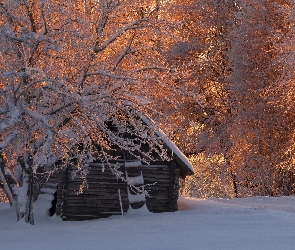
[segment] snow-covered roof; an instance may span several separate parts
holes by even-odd
[[[185,170],[186,174],[186,175],[190,175],[194,174],[193,166],[192,165],[188,159],[181,151],[165,134],[161,129],[157,128],[156,133],[163,141],[166,146],[172,153],[177,163]],[[141,114],[138,114],[139,116],[145,124],[149,126],[155,124],[151,119]]]
[[[184,164],[187,168],[187,175],[191,175],[194,174],[193,166],[192,165],[188,159],[173,142],[170,140],[168,138],[164,133],[164,132],[159,129],[156,133],[163,141],[166,146],[171,150],[174,156],[176,161],[181,165]]]

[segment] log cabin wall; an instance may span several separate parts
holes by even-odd
[[[102,166],[98,163],[90,164],[91,168],[87,177],[88,187],[84,189],[83,193],[77,194],[82,181],[79,177],[72,180],[70,168],[59,175],[57,198],[57,207],[56,214],[61,216],[65,220],[81,220],[103,218],[113,215],[121,215],[121,210],[118,192],[118,188],[120,188],[123,210],[125,214],[129,207],[127,188],[126,182],[120,180],[118,181],[107,166],[102,172]],[[149,211],[157,213],[160,212],[177,211],[178,183],[179,167],[173,162],[155,162],[154,165],[142,165],[142,171],[144,179],[145,189],[149,192],[149,197],[146,197],[146,204]],[[123,172],[125,178],[125,168],[123,163],[119,170]]]
[[[58,187],[58,195],[59,199],[57,204],[60,208],[59,215],[65,220],[82,220],[89,219],[104,218],[114,214],[120,214],[120,206],[118,192],[118,187],[120,187],[123,207],[125,213],[128,208],[128,203],[126,183],[122,181],[117,181],[116,177],[112,174],[110,169],[106,168],[102,173],[102,167],[92,166],[87,177],[88,188],[84,188],[83,193],[78,194],[82,180],[79,178],[72,179],[71,172],[69,169],[64,172],[64,178],[61,178]]]
[[[178,194],[178,183],[179,167],[173,167],[170,165],[149,165],[147,166],[143,166],[143,174],[145,185],[145,189],[148,191],[149,197],[146,197],[146,202],[148,210],[155,213],[164,212],[170,212],[178,210],[177,204]]]

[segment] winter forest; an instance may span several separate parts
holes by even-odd
[[[217,197],[238,198],[253,196],[286,196],[295,194],[295,98],[295,0],[120,0],[0,0],[0,201],[8,201],[16,207],[17,218],[33,224],[33,208],[35,187],[53,173],[69,165],[74,165],[73,176],[81,176],[81,188],[87,188],[88,163],[100,159],[119,179],[122,175],[111,162],[115,158],[108,153],[112,145],[127,151],[135,157],[146,162],[153,159],[155,151],[163,160],[169,160],[162,138],[156,136],[158,130],[163,131],[193,163],[195,174],[181,183],[180,194],[203,198]],[[120,135],[127,132],[136,135],[136,140],[123,139]],[[142,158],[140,151],[144,144],[149,144],[149,149]],[[138,116],[148,117],[153,123],[143,123]],[[117,131],[110,130],[109,124],[115,124]]]

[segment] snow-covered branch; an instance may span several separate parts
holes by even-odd
[[[133,29],[137,29],[138,28],[137,25],[143,22],[146,22],[150,19],[144,18],[139,20],[134,21],[131,23],[127,25],[111,36],[108,40],[104,42],[100,45],[96,45],[93,49],[95,53],[97,53],[104,50],[106,47],[112,43],[119,37],[124,33],[129,30]]]
[[[5,136],[5,140],[1,143],[0,144],[0,155],[3,152],[10,143],[15,137],[17,133],[17,131],[15,131],[11,132],[6,138]]]
[[[10,112],[7,114],[9,118],[8,117],[8,121],[3,120],[1,124],[0,125],[0,131],[3,130],[7,129],[8,128],[13,126],[18,120],[21,114],[21,113],[18,109],[14,109],[14,110]]]
[[[97,75],[105,76],[113,79],[124,80],[137,80],[134,78],[122,76],[119,76],[108,72],[101,70],[99,70],[95,72],[90,72],[86,74],[86,76],[90,76]]]

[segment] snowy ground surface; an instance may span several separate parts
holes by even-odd
[[[179,201],[179,212],[156,214],[150,213],[128,214],[123,218],[119,216],[114,216],[106,219],[78,222],[65,222],[56,217],[49,217],[46,212],[48,205],[48,198],[44,195],[37,201],[35,215],[35,226],[15,222],[14,210],[9,208],[8,204],[0,204],[0,250],[68,250],[106,249],[150,250],[165,249],[169,250],[178,249],[216,249],[220,250],[227,249],[265,249],[269,250],[274,249],[295,249],[295,197],[280,197],[276,198],[266,197],[260,197],[241,199],[212,199],[206,200],[181,197]]]

